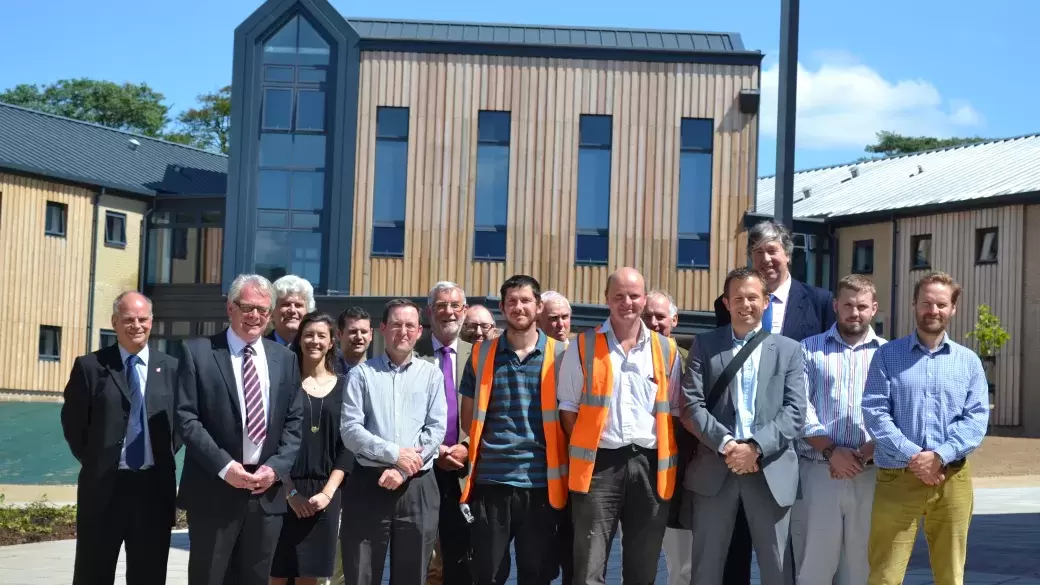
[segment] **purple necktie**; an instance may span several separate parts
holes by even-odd
[[[449,446],[453,446],[457,443],[458,437],[458,405],[455,390],[454,373],[452,351],[450,347],[445,346],[440,349],[441,355],[440,364],[444,379],[445,394],[447,405],[447,418],[445,439],[443,444]]]

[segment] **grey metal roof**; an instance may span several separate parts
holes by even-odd
[[[0,168],[25,172],[144,195],[167,194],[199,194],[224,195],[226,190],[227,156],[76,120],[39,112],[21,107],[0,103]]]
[[[933,205],[949,204],[1040,191],[1040,134],[1030,135],[861,162],[797,172],[794,178],[794,217],[847,217],[872,213],[904,210]],[[756,213],[772,215],[774,207],[775,176],[758,179]]]
[[[480,23],[422,21],[352,18],[346,19],[362,39],[459,43],[609,49],[632,51],[663,51],[685,53],[734,53],[747,52],[738,33],[728,33],[661,30],[642,30],[618,28],[602,28]]]

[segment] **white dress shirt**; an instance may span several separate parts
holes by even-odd
[[[772,294],[772,323],[770,324],[770,332],[773,334],[780,334],[783,326],[787,306],[792,284],[792,278],[789,273],[787,278]]]
[[[757,387],[759,367],[762,351],[761,342],[752,352],[747,361],[752,364],[752,371],[755,379],[751,382],[752,404],[751,408],[747,408],[744,402],[743,386],[744,382],[744,367],[738,369],[730,388],[735,414],[735,430],[739,439],[746,440],[751,438],[754,430],[752,426],[755,415],[754,403],[757,398]],[[720,443],[719,453],[722,452],[729,441],[735,438],[727,434]],[[762,328],[761,324],[746,335],[745,339],[749,341]],[[742,347],[737,344],[737,338],[733,336],[734,358]]]
[[[457,346],[458,348],[458,337],[449,346],[452,357],[452,381],[456,383],[459,379],[457,373],[459,368]],[[442,367],[442,359],[441,348],[445,347],[436,337],[431,335],[432,346],[434,354],[434,362],[440,370]]]
[[[656,420],[654,412],[657,390],[657,382],[654,378],[651,331],[641,322],[638,341],[626,356],[607,319],[600,327],[600,332],[606,334],[612,369],[614,387],[610,401],[606,425],[602,433],[599,448],[616,449],[632,444],[649,449],[657,447]],[[557,395],[560,410],[578,413],[585,382],[577,342],[569,344],[564,354],[557,389]],[[681,363],[677,352],[669,379],[680,377]]]
[[[249,438],[246,428],[246,416],[244,390],[242,377],[243,351],[247,343],[239,337],[229,327],[227,334],[231,363],[234,375],[239,402],[243,448],[243,459],[241,463],[245,465],[254,465],[259,463],[260,455],[266,439],[258,445],[253,444]],[[255,371],[258,376],[266,420],[265,425],[270,421],[270,382],[269,371],[262,339],[258,339],[251,344],[254,351],[252,360]],[[231,463],[231,461],[218,475],[223,479]]]
[[[145,413],[145,422],[142,430],[145,442],[144,461],[141,470],[153,467],[154,461],[147,418],[146,392],[148,373],[148,366],[150,355],[148,346],[146,344],[141,351],[136,354],[139,359],[135,366],[140,387],[142,408]],[[124,440],[121,451],[118,469],[128,470],[130,466],[126,465],[126,455],[127,441]],[[124,368],[127,361],[132,354],[120,345],[118,349]],[[127,383],[129,388],[129,380]]]

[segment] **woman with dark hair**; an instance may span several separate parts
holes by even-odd
[[[271,583],[280,585],[292,578],[295,585],[314,585],[333,575],[341,506],[340,486],[352,464],[353,457],[343,444],[339,433],[344,379],[334,373],[334,323],[331,317],[323,313],[312,312],[305,316],[299,326],[297,336],[289,348],[297,355],[305,400],[302,444],[286,484],[290,509],[285,518],[271,569]]]

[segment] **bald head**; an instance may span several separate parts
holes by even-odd
[[[141,351],[148,342],[152,325],[152,303],[147,297],[135,291],[128,291],[119,295],[113,303],[113,312],[111,322],[120,345],[129,352],[135,354]]]
[[[614,272],[607,279],[606,300],[610,310],[610,317],[612,326],[615,330],[628,331],[636,331],[646,302],[646,292],[645,281],[642,275],[634,268],[624,267]]]
[[[473,343],[487,339],[492,338],[495,327],[495,321],[493,315],[484,305],[471,305],[467,310],[460,337],[465,341]]]

